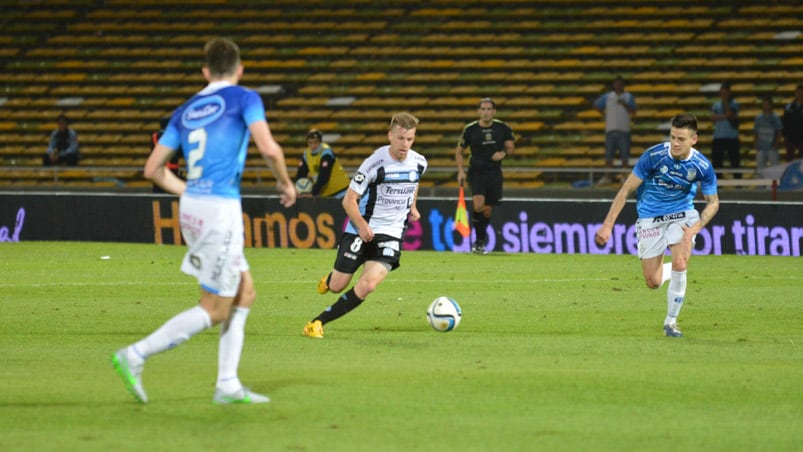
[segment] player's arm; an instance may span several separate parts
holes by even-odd
[[[302,156],[302,159],[300,160],[295,179],[297,181],[302,178],[306,178],[307,177],[309,173],[309,169],[305,159]]]
[[[157,143],[147,161],[144,170],[145,177],[153,182],[165,191],[179,196],[182,195],[186,188],[186,182],[177,177],[173,172],[167,169],[166,164],[176,151],[162,144]]]
[[[464,152],[465,148],[459,145],[454,149],[455,156],[455,160],[457,168],[457,180],[460,185],[462,185],[465,179],[464,160]]]
[[[369,242],[373,239],[374,234],[368,222],[363,217],[359,209],[359,202],[360,196],[357,192],[350,188],[349,188],[344,197],[342,203],[344,209],[351,222],[357,228],[360,238],[365,242]]]
[[[297,196],[295,187],[288,173],[283,150],[273,137],[266,121],[262,120],[258,120],[250,123],[249,128],[259,152],[263,156],[277,181],[277,187],[280,193],[280,202],[283,206],[288,207],[294,204]]]
[[[420,213],[417,208],[417,199],[419,188],[418,185],[413,195],[409,216],[409,220],[414,221],[412,222],[418,221],[421,217]]]
[[[615,222],[626,203],[628,197],[642,184],[643,180],[631,172],[617,193],[611,205],[608,213],[603,223],[598,230],[595,236],[596,243],[603,246],[609,239]]]
[[[492,155],[491,159],[494,161],[498,161],[502,160],[507,156],[513,154],[515,151],[515,145],[513,140],[507,140],[503,143],[504,145],[504,149],[496,152]]]
[[[699,220],[694,224],[685,230],[687,236],[691,237],[699,232],[715,216],[719,209],[719,201],[717,193],[709,195],[703,195],[706,202],[706,206],[700,214]]]
[[[312,189],[312,195],[317,196],[323,188],[328,182],[331,176],[332,169],[334,166],[335,159],[334,155],[325,154],[321,158],[317,179]]]

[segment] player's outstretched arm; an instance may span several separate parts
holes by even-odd
[[[186,190],[186,183],[166,168],[166,164],[172,157],[175,151],[161,144],[157,144],[147,160],[144,170],[145,177],[150,180],[167,192],[180,196]]]
[[[595,235],[595,241],[600,245],[606,244],[610,237],[615,222],[625,205],[628,198],[632,192],[636,191],[643,181],[643,180],[631,172],[617,193],[612,203],[608,213],[603,223]]]
[[[287,169],[283,150],[273,137],[266,121],[255,121],[248,126],[260,153],[265,159],[268,165],[277,181],[277,187],[280,193],[280,202],[283,206],[288,207],[294,204],[296,200],[297,194]]]

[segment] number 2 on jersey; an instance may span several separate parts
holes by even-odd
[[[191,145],[197,143],[197,147],[189,151],[187,155],[187,162],[188,166],[187,179],[192,180],[200,178],[203,172],[203,167],[197,164],[200,159],[204,156],[207,139],[207,134],[204,128],[200,128],[192,131],[188,136],[188,141]]]

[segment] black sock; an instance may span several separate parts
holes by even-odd
[[[313,321],[318,320],[323,324],[330,322],[339,318],[356,308],[364,301],[358,297],[352,288],[347,292],[340,296],[336,303],[329,307],[316,317]]]
[[[484,241],[487,237],[486,224],[485,219],[481,212],[474,212],[471,222],[474,229],[476,238],[475,241],[476,243],[480,243]]]

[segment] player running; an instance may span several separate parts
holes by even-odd
[[[221,323],[218,360],[218,377],[213,401],[220,404],[269,402],[268,397],[252,392],[241,384],[237,371],[244,340],[245,323],[256,296],[252,278],[243,251],[244,232],[240,194],[240,180],[251,135],[277,180],[281,204],[287,207],[295,203],[296,191],[287,171],[283,150],[274,139],[268,126],[262,101],[257,92],[237,86],[243,72],[238,46],[230,40],[217,38],[205,44],[205,62],[202,71],[209,84],[175,111],[165,131],[146,163],[144,175],[168,192],[180,195],[180,224],[188,249],[181,266],[182,271],[197,278],[201,291],[199,304],[173,317],[149,336],[116,352],[112,358],[113,365],[131,394],[141,403],[146,403],[148,399],[142,384],[142,372],[146,358],[181,344],[196,334]],[[186,183],[164,166],[179,147],[184,150],[187,164]]]
[[[408,220],[418,221],[420,217],[416,204],[419,182],[427,167],[427,162],[424,156],[411,149],[415,138],[418,119],[408,113],[398,113],[391,119],[388,135],[389,144],[379,148],[361,164],[351,181],[342,204],[350,220],[341,240],[333,270],[321,279],[318,285],[319,294],[330,292],[339,293],[347,287],[358,268],[364,264],[364,269],[356,284],[304,327],[303,335],[313,338],[323,338],[323,326],[355,309],[384,280],[388,273],[399,266],[403,236]]]
[[[684,302],[687,284],[687,267],[692,251],[696,235],[718,212],[717,178],[709,160],[693,147],[697,142],[697,120],[693,115],[682,112],[671,119],[670,141],[653,146],[644,152],[616,195],[604,222],[597,232],[595,239],[599,245],[604,245],[610,238],[614,224],[629,195],[636,190],[638,220],[636,226],[638,241],[638,255],[641,260],[644,279],[649,288],[658,289],[666,280],[670,281],[667,291],[667,314],[664,321],[664,335],[671,337],[683,337],[677,325],[677,318]],[[692,205],[700,181],[706,206],[699,214]],[[662,263],[667,246],[671,253],[671,263]]]

